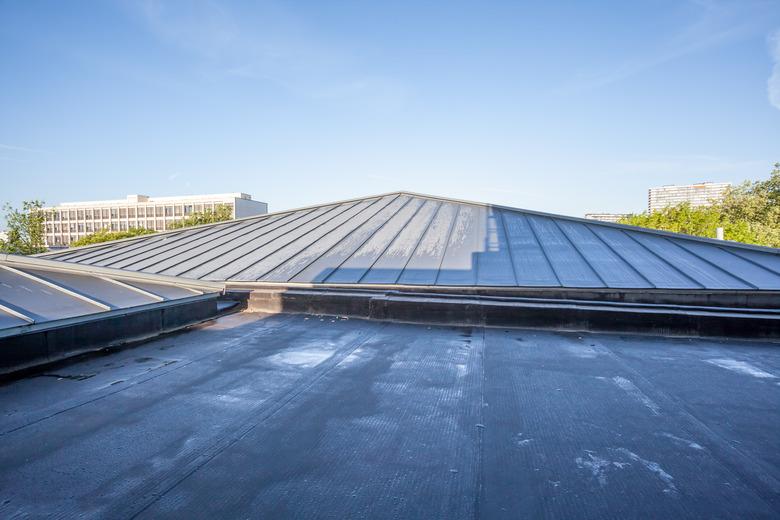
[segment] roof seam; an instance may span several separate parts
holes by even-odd
[[[364,245],[392,219],[392,216],[387,219],[367,237],[348,255],[321,281],[323,283],[342,267],[349,259],[353,257],[355,253],[359,251]],[[386,207],[390,206],[394,202],[404,195],[398,193]],[[410,198],[400,206],[396,212],[400,211],[413,199]]]
[[[499,218],[501,222],[501,225],[507,246],[507,250],[512,270],[513,277],[515,286],[519,286],[519,279],[517,275],[515,264],[508,232],[505,219],[502,210],[495,208],[491,208]]]
[[[293,274],[292,276],[288,278],[288,282],[289,282],[321,259],[329,254],[337,247],[364,226],[379,213],[391,204],[396,199],[394,198],[387,200],[387,203],[382,206],[373,213],[370,217],[360,224],[350,233],[340,239],[330,247],[306,265]],[[377,202],[384,200],[384,197],[377,200]],[[351,254],[347,256],[347,258],[352,255]]]
[[[235,233],[242,232],[245,234],[249,229],[258,224],[261,224],[249,232],[254,232],[263,229],[277,221],[273,219],[266,219],[249,223],[244,226],[238,226],[225,232],[225,229],[215,231],[215,233],[199,236],[190,241],[183,244],[174,245],[173,247],[157,254],[173,253],[157,260],[152,263],[139,268],[145,270],[155,266],[165,261],[193,250],[205,244],[201,243],[192,245],[196,241],[209,237],[222,231],[219,237],[213,239],[214,242],[230,236]],[[186,260],[181,260],[166,268],[156,271],[151,271],[156,273],[176,266]],[[145,257],[142,261],[153,258],[155,255]],[[178,251],[175,250],[183,245],[186,248],[182,250]],[[137,265],[138,261],[133,264],[128,265]],[[280,218],[283,220],[287,216]]]
[[[106,304],[80,292],[67,288],[36,275],[5,265],[0,264],[0,268],[4,269],[8,271],[36,282],[52,288],[74,298],[79,299],[104,310],[112,310],[112,306]]]
[[[151,298],[157,301],[165,301],[169,299],[164,297],[163,296],[140,288],[119,280],[108,277],[98,276],[98,278],[117,285],[146,296]]]
[[[22,312],[1,303],[0,304],[0,310],[10,315],[18,318],[29,323],[36,323],[35,319]]]
[[[775,270],[757,262],[750,258],[743,255],[736,251],[732,251],[723,247],[718,247],[721,249],[729,253],[755,265],[775,275],[780,276],[780,271],[775,271]]]
[[[287,215],[275,221],[278,225],[269,230],[264,227],[253,230],[252,234],[260,230],[265,230],[258,238],[261,238],[266,235],[297,221],[311,215],[318,210],[315,209],[307,211],[302,211],[300,215],[289,220],[285,220]],[[199,263],[187,269],[177,272],[176,276],[181,276],[205,265],[219,257],[219,253],[215,253]],[[255,237],[251,237],[233,246],[232,250],[235,250],[255,240]],[[195,256],[186,259],[165,270],[172,269],[199,256]],[[250,250],[251,252],[273,241],[276,237],[271,239]],[[201,279],[222,267],[217,267],[197,278]],[[313,217],[308,221],[312,220],[317,217]]]
[[[249,269],[270,256],[316,230],[328,223],[336,216],[336,217],[346,212],[350,209],[356,206],[360,202],[354,202],[337,205],[333,210],[346,206],[334,215],[329,215],[332,210],[327,211],[311,220],[311,222],[328,215],[328,218],[298,236],[293,238],[254,261],[254,263],[242,269],[228,277],[225,279],[229,279],[240,274]],[[268,243],[273,243],[274,240],[283,238],[280,236]],[[298,229],[302,226],[299,226],[294,229]]]
[[[412,251],[404,263],[403,267],[400,270],[393,283],[397,283],[403,275],[411,260],[415,255],[418,249],[434,220],[435,220],[445,203],[440,201],[433,201],[438,205],[435,211],[418,238]]]
[[[654,283],[635,266],[629,261],[616,249],[609,244],[600,234],[593,230],[587,225],[584,225],[586,229],[619,258],[632,270],[648,283],[652,288],[658,288],[658,286]]]
[[[382,251],[374,260],[371,264],[360,277],[356,283],[360,283],[371,270],[379,259],[382,257],[389,248],[398,238],[400,234],[403,230],[412,220],[416,216],[427,201],[420,204],[402,226],[396,234],[387,244]],[[398,215],[402,209],[406,207],[406,203],[395,215],[388,220],[388,222]],[[415,199],[410,199],[410,202]]]
[[[543,255],[551,269],[557,281],[559,286],[565,287],[546,250],[544,246],[538,236],[534,227],[534,222],[526,215],[524,214],[522,215],[526,222],[532,234]]]
[[[609,287],[609,285],[601,275],[595,268],[588,258],[561,227],[555,218],[549,219],[554,223],[555,227],[559,230],[565,239],[574,249],[577,253],[583,260],[585,263],[597,277],[604,287]]]
[[[185,229],[178,236],[174,235],[172,240],[168,240],[162,239],[148,249],[140,253],[133,253],[131,262],[125,265],[116,268],[122,268],[153,258],[157,255],[167,252],[187,243],[217,234],[225,230],[225,228],[232,228],[241,229],[241,224],[233,223],[230,225],[220,227],[218,226],[208,229],[204,229],[188,233],[189,230]],[[112,262],[103,265],[111,267],[118,263],[128,260],[128,256],[110,261]],[[135,250],[125,248],[118,256],[124,255]],[[168,247],[160,252],[156,250]],[[107,258],[101,261],[109,260]]]
[[[623,231],[623,233],[640,246],[654,256],[662,261],[663,263],[672,268],[672,270],[676,271],[683,276],[701,288],[707,288],[706,286],[692,277],[670,262],[665,259],[660,255],[645,245],[626,231]]]
[[[443,263],[449,248],[450,243],[452,234],[455,224],[459,218],[462,206],[458,205],[456,213],[453,218],[448,229],[444,250],[441,257],[434,281],[433,285],[437,285],[440,276]]]
[[[691,254],[720,271],[724,273],[728,276],[732,277],[742,282],[755,289],[759,289],[759,287],[745,279],[731,272],[727,271],[722,267],[707,259],[687,247],[683,244],[678,244],[673,241],[666,239],[671,243],[677,247],[682,249],[687,252]]]
[[[332,232],[346,225],[351,221],[356,218],[383,199],[377,199],[358,211],[356,214],[349,217],[345,221],[331,229],[328,233]],[[293,255],[285,259],[256,279],[256,281],[272,272],[288,262],[302,254],[302,253],[315,242],[311,242],[302,249]],[[300,270],[298,272],[305,269],[324,254],[329,251],[361,226],[359,224],[326,250],[308,263]],[[289,282],[290,278],[287,279]]]

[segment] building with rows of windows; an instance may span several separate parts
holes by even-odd
[[[669,185],[651,188],[648,191],[648,211],[651,212],[657,211],[669,206],[675,206],[686,201],[693,207],[709,206],[714,202],[722,200],[731,183],[727,182],[703,182],[701,183],[686,185]]]
[[[68,203],[46,208],[45,240],[48,247],[67,247],[71,242],[101,229],[112,231],[123,231],[133,228],[144,228],[162,231],[169,229],[172,222],[182,219],[192,214],[215,209],[220,206],[227,206],[231,208],[233,219],[268,213],[267,203],[252,200],[251,195],[240,193],[221,194],[168,197],[152,197],[144,195],[128,195],[126,199]]]

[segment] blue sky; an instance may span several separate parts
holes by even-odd
[[[104,1],[58,2],[0,0],[0,202],[39,198],[49,203],[122,197],[130,193],[169,195],[245,191],[275,210],[401,189],[575,215],[590,211],[640,211],[646,206],[646,189],[654,185],[766,177],[780,155],[780,1],[516,2],[402,2],[324,1],[296,2]]]

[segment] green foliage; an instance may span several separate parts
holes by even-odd
[[[176,229],[226,221],[232,219],[232,210],[230,206],[226,205],[216,205],[214,210],[209,210],[194,213],[181,220],[175,221],[168,225],[168,229]]]
[[[780,248],[780,163],[776,163],[769,179],[762,181],[749,181],[728,190],[722,201],[711,206],[694,208],[687,203],[669,207],[656,212],[631,215],[620,221],[620,223],[705,237],[714,238],[718,227],[724,227],[724,238],[728,240]]]
[[[116,240],[151,234],[155,233],[154,230],[143,228],[131,228],[126,231],[119,231],[113,232],[106,229],[102,229],[71,242],[70,247],[76,247],[94,244]]]
[[[41,253],[46,251],[44,238],[45,214],[42,200],[23,201],[21,211],[6,203],[3,208],[6,214],[7,230],[7,240],[0,240],[0,252],[27,255]]]

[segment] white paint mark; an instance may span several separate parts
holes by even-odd
[[[686,439],[679,437],[667,432],[663,432],[658,435],[674,440],[679,443],[684,444],[693,449],[700,450],[704,450],[704,448],[699,444],[691,440]]]
[[[706,362],[720,367],[729,370],[746,375],[749,375],[758,378],[777,378],[775,375],[758,368],[746,362],[727,358],[718,358],[706,360]]]
[[[269,357],[268,360],[274,364],[299,366],[304,368],[316,366],[328,359],[333,355],[334,351],[326,349],[317,349],[312,348],[286,352],[280,352]]]
[[[629,380],[620,376],[616,376],[611,379],[616,385],[645,406],[655,415],[660,415],[660,407]]]
[[[607,482],[606,471],[612,466],[612,462],[596,455],[592,451],[586,450],[585,451],[586,458],[579,457],[575,459],[575,462],[579,468],[589,471],[602,487],[606,486]]]
[[[567,352],[576,357],[587,359],[594,358],[600,355],[600,352],[599,352],[591,346],[586,345],[582,344],[572,344],[570,345],[565,345],[564,347]]]
[[[638,462],[648,470],[656,475],[665,485],[664,493],[675,495],[677,494],[677,489],[675,485],[673,476],[667,472],[656,462],[647,460],[642,458],[636,454],[624,448],[617,448],[616,451],[624,454],[632,460]]]

